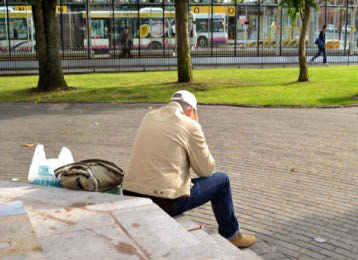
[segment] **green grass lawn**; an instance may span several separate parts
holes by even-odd
[[[199,103],[214,103],[271,106],[285,105],[290,106],[319,106],[336,105],[357,104],[358,100],[352,97],[358,95],[358,66],[335,66],[331,67],[315,67],[309,68],[310,82],[300,83],[296,82],[298,75],[298,68],[251,69],[196,70],[194,72],[194,84],[176,84],[177,76],[176,71],[128,73],[106,73],[65,75],[68,85],[75,88],[70,90],[45,93],[37,93],[30,90],[36,86],[38,76],[16,76],[0,78],[0,102],[32,101],[43,102],[166,102],[174,91],[180,89],[188,89],[196,95]]]

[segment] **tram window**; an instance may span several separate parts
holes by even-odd
[[[10,39],[27,39],[28,34],[27,30],[26,19],[21,19],[10,19],[9,22],[9,27]],[[1,32],[0,34],[1,36]]]
[[[93,19],[91,22],[92,29],[92,33],[91,37],[94,38],[108,38],[109,36],[109,21],[104,19]]]
[[[208,19],[197,19],[196,22],[196,30],[199,34],[200,33],[208,32]]]
[[[0,39],[3,40],[7,38],[7,34],[6,29],[5,21],[4,19],[0,19]]]
[[[212,31],[217,32],[224,32],[224,24],[223,20],[219,19],[214,19],[213,26],[214,30]]]

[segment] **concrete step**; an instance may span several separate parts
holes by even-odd
[[[21,183],[4,182],[0,181],[0,202],[7,202],[22,201],[28,217],[14,219],[19,230],[27,225],[29,230],[37,239],[39,245],[31,244],[31,249],[42,248],[41,252],[46,259],[53,260],[75,260],[82,259],[91,260],[104,259],[108,260],[153,259],[184,259],[188,260],[211,259],[251,259],[243,257],[240,250],[235,249],[231,251],[222,247],[207,233],[200,229],[190,232],[148,199],[91,192],[76,191],[58,188],[45,187]],[[6,251],[10,250],[16,238],[10,237],[12,233],[10,229],[8,233],[10,243],[0,243],[0,256]],[[29,252],[26,247],[23,255],[19,250],[14,257],[17,259],[23,256],[31,259],[33,252]],[[0,218],[0,230],[10,226],[6,216]],[[187,222],[187,225],[193,225],[193,222]],[[18,244],[18,249],[24,244]]]
[[[188,217],[184,215],[181,215],[174,218],[180,223],[180,224],[197,238],[205,249],[207,251],[212,253],[209,254],[213,255],[214,259],[223,259],[227,260],[231,259],[244,260],[262,260],[262,258],[255,254],[252,250],[248,249],[239,249],[234,246],[227,240],[212,229],[203,227],[197,229],[200,225],[194,222]]]
[[[43,254],[43,249],[37,238],[34,230],[31,224],[26,211],[21,201],[3,202],[0,201],[0,259],[4,260],[17,259],[24,259],[20,256],[26,255],[26,259],[34,259],[45,260],[46,258]]]

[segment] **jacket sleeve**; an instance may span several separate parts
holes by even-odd
[[[206,177],[211,176],[215,168],[215,161],[210,152],[208,147],[202,130],[199,123],[196,128],[193,130],[189,139],[188,155],[191,167],[194,171],[199,177]]]
[[[325,43],[325,38],[324,33],[322,30],[319,35],[320,40],[324,43]]]

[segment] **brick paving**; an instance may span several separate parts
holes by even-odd
[[[230,175],[235,207],[243,230],[257,234],[258,242],[252,249],[265,259],[358,259],[358,108],[324,109],[302,109],[268,108],[264,109],[200,105],[199,116],[210,148],[217,162],[217,171],[224,171]],[[1,103],[0,111],[0,179],[9,180],[14,177],[26,181],[27,173],[34,149],[21,146],[26,143],[44,143],[48,157],[56,157],[62,145],[69,147],[76,160],[91,158],[101,158],[113,161],[125,169],[129,159],[131,149],[140,120],[149,109],[159,106],[155,104],[63,104]],[[209,203],[188,213],[192,219],[209,226],[217,226]],[[326,239],[322,244],[313,240],[318,237]]]

